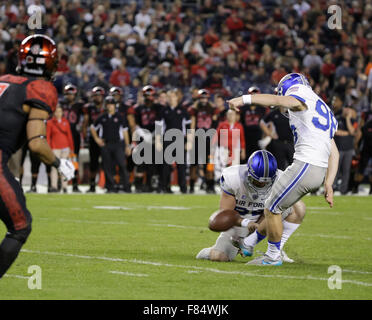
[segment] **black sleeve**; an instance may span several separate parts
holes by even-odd
[[[105,115],[100,115],[102,116],[99,116],[93,124],[94,127],[96,127],[101,124],[102,124],[102,120],[104,116]]]
[[[124,129],[128,129],[129,127],[128,122],[126,118],[127,117],[120,116],[120,122],[123,128]]]
[[[269,113],[262,118],[266,123],[273,121],[272,114],[272,112]]]

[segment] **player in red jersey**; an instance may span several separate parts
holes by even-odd
[[[19,51],[19,58],[18,71],[20,75],[5,75],[0,77],[0,217],[8,229],[6,235],[0,246],[0,278],[4,275],[16,258],[23,245],[26,241],[31,231],[31,225],[32,217],[26,206],[25,198],[21,187],[8,168],[7,162],[11,155],[21,148],[24,143],[28,142],[29,149],[41,159],[45,164],[54,166],[68,179],[73,178],[74,168],[70,161],[57,158],[50,148],[46,140],[46,128],[45,123],[51,113],[55,110],[57,103],[57,93],[53,84],[49,81],[56,69],[58,58],[55,42],[46,36],[37,34],[28,37],[22,42]]]
[[[206,189],[206,193],[215,193],[214,184],[214,172],[211,165],[211,155],[210,140],[206,140],[205,150],[200,150],[199,145],[200,143],[199,138],[195,133],[195,137],[192,138],[192,148],[189,146],[191,162],[190,167],[190,193],[194,193],[194,186],[198,176],[198,170],[201,177],[205,179]],[[201,130],[206,132],[211,129],[215,129],[217,126],[218,117],[220,110],[215,108],[213,104],[209,102],[210,94],[208,90],[204,89],[198,90],[199,98],[195,102],[188,110],[191,120],[191,130],[201,131]]]

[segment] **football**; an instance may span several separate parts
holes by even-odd
[[[228,209],[224,209],[226,210],[219,210],[213,213],[209,219],[209,228],[211,231],[220,232],[225,231],[236,225],[240,218],[241,218],[237,211]]]

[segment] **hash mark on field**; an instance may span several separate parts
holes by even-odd
[[[128,276],[142,277],[146,277],[150,276],[148,274],[134,273],[127,272],[115,271],[109,271],[109,273],[114,274],[116,274]]]
[[[158,206],[152,205],[154,206],[137,206],[130,208],[131,207],[113,206],[93,206],[94,209],[113,210],[134,210],[143,209],[150,210],[154,209],[169,210],[188,210],[192,209],[190,207],[174,206]]]
[[[93,206],[94,209],[98,209],[111,210],[132,210],[132,208],[125,207],[119,206]]]
[[[128,222],[122,221],[99,221],[85,220],[81,220],[65,219],[61,218],[63,219],[58,219],[59,222],[64,222],[79,223],[96,224],[102,224],[115,225],[119,225],[128,224]]]
[[[204,229],[208,229],[204,227],[190,226],[176,225],[170,224],[147,224],[151,226],[166,227],[175,228],[192,229],[199,229],[197,230]]]
[[[70,257],[80,258],[82,259],[101,260],[115,262],[119,262],[149,265],[164,267],[168,267],[188,269],[202,271],[217,273],[222,274],[235,275],[239,275],[251,277],[273,278],[286,279],[303,280],[307,280],[328,281],[328,278],[315,277],[311,275],[303,276],[277,275],[259,274],[251,272],[231,271],[222,270],[214,268],[194,266],[190,265],[178,265],[166,263],[132,259],[112,258],[108,257],[86,256],[63,253],[45,251],[45,252],[30,250],[26,249],[22,249],[21,252],[35,254],[48,255]],[[372,287],[372,283],[350,280],[342,280],[342,283],[347,283],[364,286]]]
[[[320,211],[322,212],[318,211],[310,211],[309,214],[314,214],[329,215],[343,215],[343,213],[339,212],[335,212],[329,211],[331,212]]]

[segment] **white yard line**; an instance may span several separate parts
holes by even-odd
[[[259,274],[251,272],[230,271],[222,270],[214,268],[209,268],[196,266],[178,265],[166,263],[132,259],[112,258],[108,257],[88,256],[79,255],[64,253],[52,252],[44,251],[46,252],[24,249],[22,249],[22,252],[26,253],[43,255],[47,255],[69,257],[84,259],[99,260],[115,262],[120,262],[138,264],[158,266],[162,267],[179,268],[191,270],[196,270],[216,273],[220,274],[237,275],[245,276],[250,277],[273,278],[283,279],[306,280],[328,281],[328,278],[315,277],[310,275],[304,276],[275,275]],[[350,280],[342,280],[343,283],[348,283],[357,285],[361,286],[372,287],[372,283]]]
[[[134,224],[138,224],[136,223],[132,223],[124,221],[108,221],[82,220],[68,219],[60,218],[62,219],[56,219],[55,221],[60,222],[73,223],[88,224],[92,224],[113,225],[117,225]],[[171,224],[166,224],[146,223],[142,223],[142,225],[145,225],[159,227],[177,228],[186,229],[194,229],[199,230],[203,229],[207,230],[208,228],[206,227],[177,225]],[[37,218],[37,220],[48,221],[53,220],[55,219],[49,218]]]
[[[150,276],[148,274],[134,273],[118,271],[109,271],[109,273],[114,274],[129,276],[140,277],[146,277]]]
[[[352,270],[346,269],[342,269],[342,272],[350,273],[363,274],[372,274],[372,272],[364,271]]]
[[[28,281],[29,277],[25,276],[10,274],[5,274],[4,277],[14,278],[23,279],[27,279]]]

